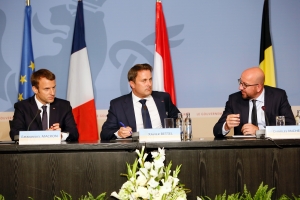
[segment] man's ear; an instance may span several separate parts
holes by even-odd
[[[38,93],[38,89],[34,86],[32,86],[32,89],[35,94]]]
[[[133,81],[129,81],[130,86],[131,88],[135,88],[135,83]]]

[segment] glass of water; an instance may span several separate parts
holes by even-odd
[[[285,126],[285,116],[276,116],[276,126]]]

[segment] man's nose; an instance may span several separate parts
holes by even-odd
[[[53,95],[55,94],[55,89],[50,89],[50,94]]]
[[[242,91],[244,89],[242,85],[243,84],[239,84],[239,90]]]

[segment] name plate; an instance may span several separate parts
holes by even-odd
[[[169,141],[174,141],[178,142],[181,141],[180,130],[179,128],[164,128],[160,129],[143,129],[139,130],[139,141],[142,142],[152,142]]]
[[[293,125],[289,125],[287,126],[266,126],[266,128],[265,137],[269,137],[273,139],[300,139],[300,126]]]
[[[38,130],[40,131],[20,131],[19,134],[19,145],[26,145],[43,144],[60,144],[61,142],[61,135],[60,131],[42,131]]]

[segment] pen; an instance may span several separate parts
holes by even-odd
[[[126,128],[126,126],[121,122],[119,122],[122,127]],[[132,134],[132,131],[130,131],[130,134]]]

